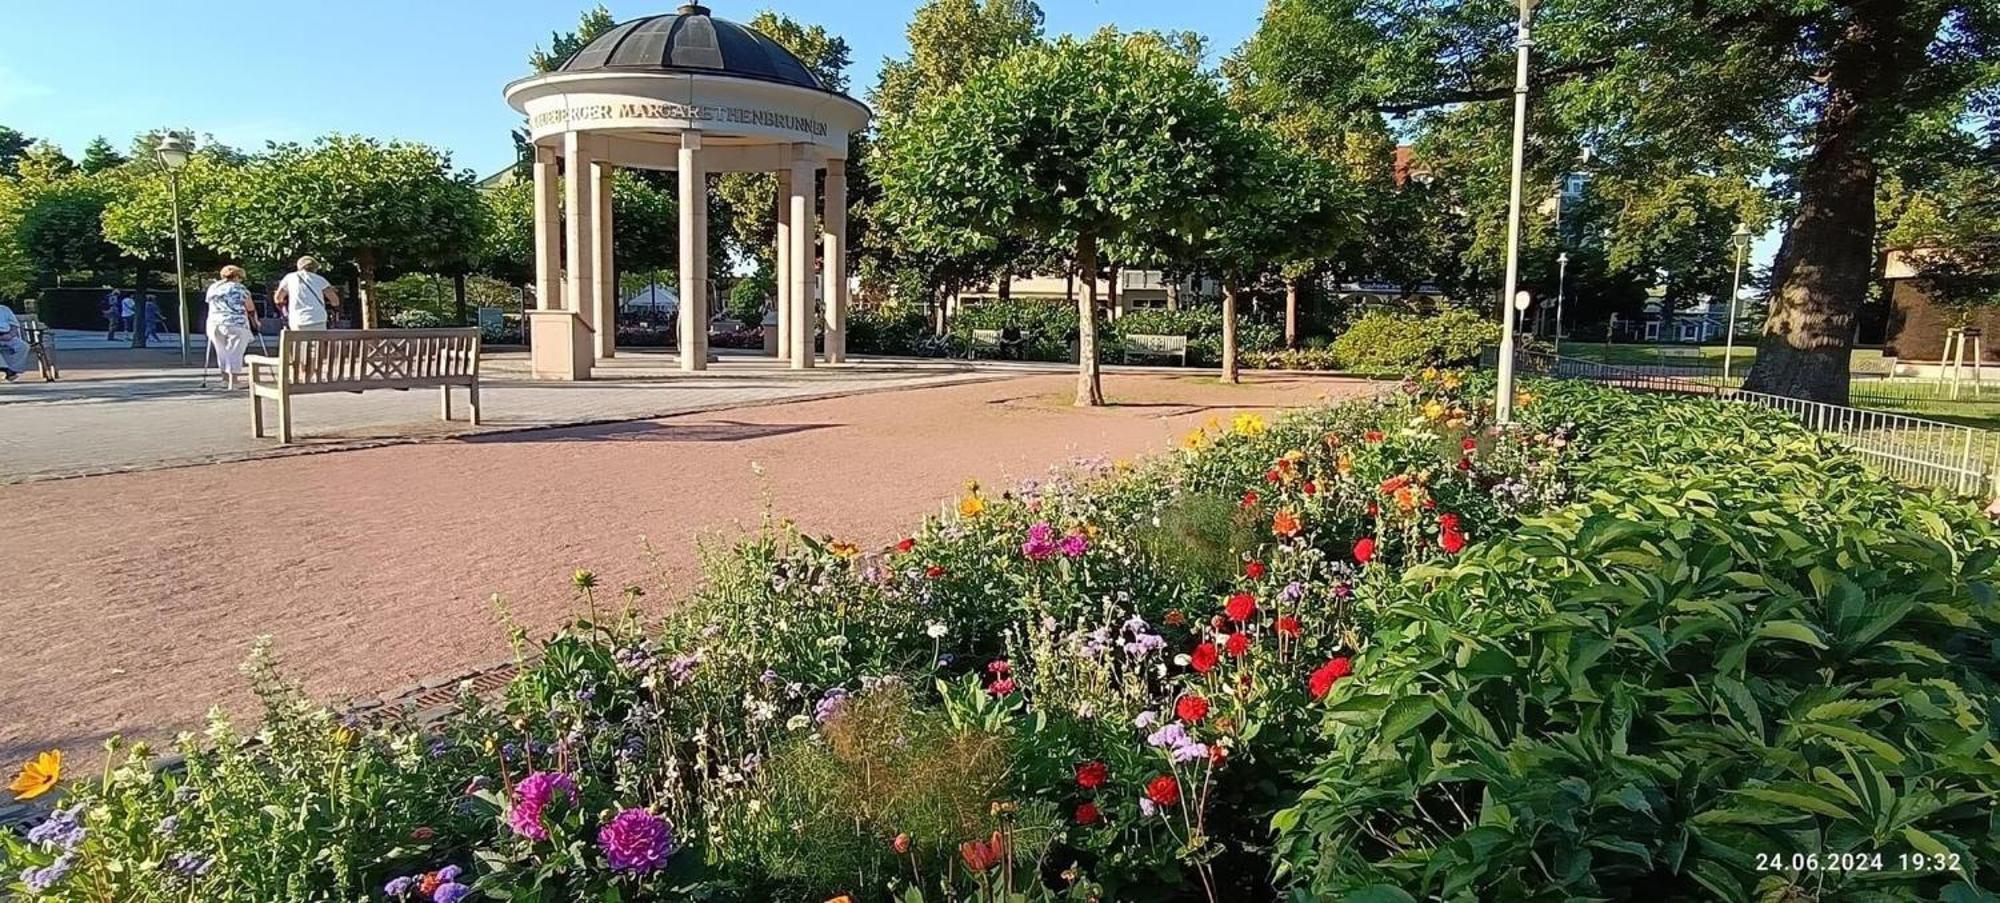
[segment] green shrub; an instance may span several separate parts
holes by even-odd
[[[1189,338],[1189,366],[1218,366],[1221,360],[1222,330],[1220,309],[1216,307],[1204,306],[1175,309],[1151,308],[1135,310],[1113,322],[1107,342],[1109,356],[1115,359],[1122,354],[1122,338],[1126,335],[1177,335]],[[1239,315],[1237,329],[1238,354],[1246,355],[1262,353],[1277,348],[1283,339],[1276,325]]]
[[[1781,416],[1740,406],[1663,400],[1535,384],[1534,417],[1580,419],[1597,440],[1579,481],[1596,489],[1587,501],[1533,521],[1452,564],[1410,568],[1376,606],[1371,646],[1356,667],[1371,678],[1333,696],[1321,731],[1332,752],[1313,769],[1299,803],[1275,817],[1285,872],[1319,899],[1370,893],[1372,899],[1856,899],[1984,897],[2000,885],[1992,807],[2000,782],[1992,719],[1998,710],[1994,530],[1963,506],[1905,494]],[[1946,858],[1964,869],[1906,868],[1911,855]]]
[[[776,279],[774,271],[768,266],[760,266],[754,272],[737,280],[731,288],[725,307],[727,315],[748,326],[754,326],[762,323],[768,305],[772,303],[776,294]]]
[[[1332,349],[1341,369],[1384,375],[1401,375],[1427,367],[1454,367],[1476,363],[1482,348],[1498,343],[1498,326],[1476,311],[1464,308],[1451,308],[1432,316],[1374,310],[1356,321],[1333,342]]]
[[[1251,353],[1245,356],[1244,364],[1247,368],[1258,369],[1313,371],[1331,371],[1341,369],[1339,358],[1332,348],[1324,347],[1308,347],[1295,349],[1281,349]]]
[[[1025,357],[1032,360],[1065,361],[1074,360],[1070,345],[1077,332],[1077,307],[1065,302],[1026,302],[1015,300],[1003,302],[995,300],[962,308],[951,321],[951,336],[961,351],[969,343],[971,329],[1003,329],[1011,326],[1020,328],[1026,341]]]
[[[912,306],[893,305],[876,307],[862,307],[849,312],[847,343],[849,350],[859,353],[905,356],[925,354],[932,341],[930,320],[923,310]]]
[[[398,328],[413,329],[439,328],[448,325],[444,316],[434,311],[418,308],[395,311],[389,318],[392,325]]]

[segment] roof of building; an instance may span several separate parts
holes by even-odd
[[[674,72],[740,78],[819,90],[827,90],[805,64],[773,39],[747,26],[711,16],[709,8],[698,3],[685,3],[673,13],[650,16],[621,23],[590,42],[558,67],[560,72]]]

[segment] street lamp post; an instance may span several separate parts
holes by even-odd
[[[1504,289],[1501,296],[1502,333],[1496,393],[1495,422],[1503,427],[1511,421],[1514,393],[1514,360],[1515,346],[1514,313],[1511,306],[1518,290],[1518,265],[1523,186],[1524,156],[1531,40],[1530,33],[1531,19],[1540,0],[1518,0],[1517,64],[1512,142],[1512,164]]]
[[[1731,237],[1735,250],[1735,272],[1732,291],[1729,301],[1729,312],[1725,340],[1725,357],[1723,371],[1723,381],[1726,386],[1730,382],[1732,370],[1734,341],[1740,292],[1742,271],[1746,254],[1753,236],[1746,224],[1740,223]]]
[[[1565,294],[1566,270],[1568,261],[1567,252],[1560,252],[1558,256],[1559,274],[1555,308],[1555,325],[1553,339],[1555,352],[1559,357],[1561,349],[1563,312]]]
[[[156,157],[166,173],[169,183],[173,222],[180,339],[181,364],[184,368],[189,363],[189,316],[180,206],[178,192],[179,172],[189,161],[191,154],[191,144],[177,134],[170,131],[163,136],[156,150]],[[146,312],[140,310],[141,318]]]

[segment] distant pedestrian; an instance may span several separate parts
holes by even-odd
[[[0,305],[0,370],[6,382],[15,382],[30,363],[30,350],[25,340],[23,326],[14,311],[5,305]]]
[[[125,303],[121,295],[116,289],[111,289],[100,303],[100,313],[105,319],[107,323],[106,341],[115,341],[121,325]]]
[[[330,308],[337,309],[340,305],[340,297],[325,278],[318,274],[319,264],[313,256],[303,256],[297,262],[297,269],[282,279],[272,298],[276,308],[286,316],[287,328],[295,330],[319,330],[329,328]]]
[[[157,300],[154,296],[148,295],[143,304],[146,331],[149,342],[158,340],[165,323]]]
[[[255,304],[244,284],[245,272],[240,266],[230,265],[222,268],[219,279],[208,287],[205,298],[208,306],[207,336],[228,390],[237,388],[237,376],[244,373],[244,358],[255,330],[260,328]]]
[[[122,329],[129,332],[133,330],[137,322],[135,318],[136,308],[134,296],[129,293],[121,293],[119,307],[120,324]]]

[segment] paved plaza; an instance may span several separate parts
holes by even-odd
[[[1368,383],[1331,377],[1254,376],[1243,386],[1220,386],[1208,375],[1122,371],[1106,376],[1109,409],[1072,409],[1073,374],[955,364],[863,364],[796,374],[747,357],[692,379],[665,374],[657,356],[630,354],[619,365],[647,375],[577,386],[495,380],[490,396],[494,427],[474,434],[367,445],[434,418],[434,392],[302,399],[298,422],[320,453],[273,455],[247,441],[247,400],[187,389],[184,374],[146,375],[107,367],[50,385],[26,382],[3,388],[10,477],[45,476],[0,487],[10,517],[11,592],[0,598],[0,661],[0,761],[55,745],[85,754],[112,732],[158,738],[195,725],[211,703],[247,713],[249,699],[236,667],[258,635],[272,635],[288,667],[329,700],[389,690],[421,678],[458,673],[508,654],[493,598],[536,634],[556,626],[570,610],[569,573],[594,568],[607,586],[645,585],[651,605],[667,604],[696,578],[697,542],[737,536],[774,512],[817,532],[874,544],[891,541],[973,478],[1001,486],[1079,457],[1130,456],[1167,447],[1189,428],[1245,410],[1269,411],[1372,390]],[[51,480],[47,475],[88,466],[137,470]],[[565,417],[611,422],[525,431]],[[98,380],[115,395],[80,391]],[[220,463],[175,467],[202,455]]]
[[[64,378],[49,384],[31,375],[0,390],[0,483],[213,462],[471,434],[632,419],[831,395],[947,384],[1055,369],[1049,366],[932,360],[860,361],[842,366],[792,372],[776,360],[746,352],[722,351],[714,369],[697,375],[679,372],[673,352],[633,348],[598,366],[598,379],[582,383],[529,382],[525,351],[500,351],[482,356],[483,425],[475,428],[465,421],[464,393],[454,395],[455,422],[438,420],[439,399],[435,389],[307,396],[296,400],[294,418],[300,441],[289,447],[251,436],[248,390],[224,391],[211,371],[204,390],[200,369],[178,369],[178,336],[162,336],[162,345],[134,351],[127,341],[106,342],[102,334],[66,331],[58,338]],[[205,350],[196,338],[190,356],[198,361]],[[267,418],[276,416],[273,402],[266,401]]]

